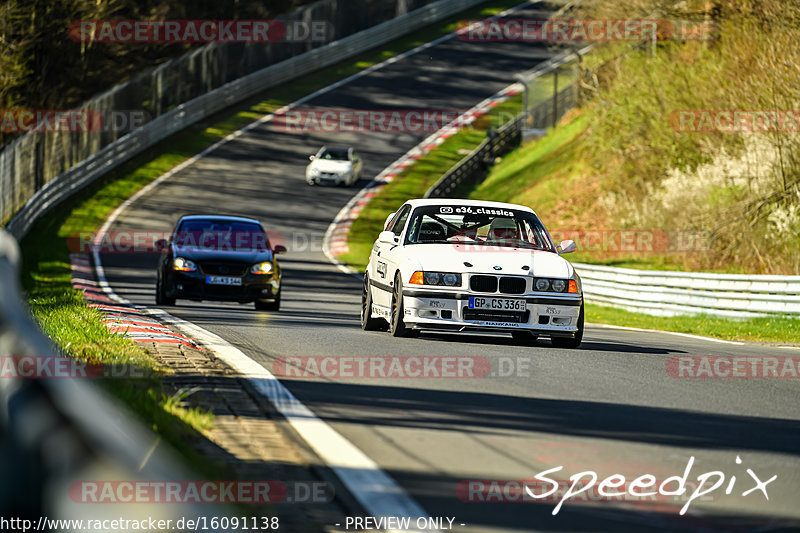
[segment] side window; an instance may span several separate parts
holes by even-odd
[[[391,231],[396,235],[400,235],[405,225],[409,215],[411,208],[409,205],[405,205],[395,217],[390,224],[389,231]]]

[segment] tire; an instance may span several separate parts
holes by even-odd
[[[364,275],[364,283],[362,291],[361,308],[361,326],[364,331],[377,331],[385,328],[385,321],[380,318],[372,318],[372,301],[371,292],[369,289],[369,279],[367,274]]]
[[[582,341],[584,329],[584,306],[582,302],[580,309],[578,324],[578,331],[576,332],[574,337],[552,337],[551,340],[554,347],[574,349],[579,347]]]
[[[157,281],[156,290],[156,298],[155,296],[156,305],[165,306],[174,306],[176,302],[176,298],[168,298],[166,295],[166,290],[160,277]]]
[[[394,289],[392,298],[390,332],[393,337],[404,337],[411,336],[411,329],[406,327],[403,319],[404,313],[402,290],[402,284],[399,272],[395,277]]]
[[[281,290],[279,289],[278,293],[273,301],[264,301],[256,300],[254,303],[255,309],[261,311],[280,311],[281,294]]]
[[[538,335],[532,333],[528,331],[514,331],[511,335],[514,340],[519,342],[526,343],[533,343],[538,339]]]

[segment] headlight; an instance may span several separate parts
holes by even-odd
[[[579,292],[576,280],[537,278],[536,277],[534,284],[535,291],[546,292],[572,293],[576,294]]]
[[[173,258],[173,269],[179,271],[196,271],[197,269],[196,264],[191,260],[180,257]]]
[[[262,262],[257,264],[256,264],[251,267],[250,272],[254,274],[270,274],[272,271],[272,262]]]
[[[425,285],[454,286],[461,286],[461,274],[455,273],[431,272],[415,271],[410,280],[411,284]]]
[[[311,176],[318,176],[320,173],[319,169],[314,167],[310,167],[308,171]]]

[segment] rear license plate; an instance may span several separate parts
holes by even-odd
[[[481,309],[524,312],[526,309],[526,303],[524,299],[493,298],[483,297],[469,297],[469,301],[468,305],[469,309]]]
[[[242,283],[242,279],[238,277],[212,276],[206,276],[206,284],[223,285],[229,285],[240,286]]]

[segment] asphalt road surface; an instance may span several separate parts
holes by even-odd
[[[373,459],[433,516],[454,516],[457,531],[800,531],[800,390],[797,379],[678,379],[666,373],[670,357],[729,355],[796,355],[790,350],[748,344],[739,346],[665,334],[587,327],[583,345],[577,350],[553,349],[545,339],[526,347],[504,336],[425,335],[417,339],[393,339],[386,333],[361,331],[359,325],[360,279],[340,273],[321,253],[322,238],[329,223],[357,189],[306,186],[303,179],[307,156],[326,143],[356,146],[365,161],[364,179],[375,175],[427,135],[406,133],[285,133],[267,124],[252,130],[194,163],[139,199],[118,218],[111,231],[168,231],[182,213],[225,213],[256,217],[284,236],[290,252],[281,257],[285,275],[281,312],[256,312],[251,305],[182,301],[166,310],[222,336],[271,371],[276,358],[295,356],[434,356],[467,358],[492,365],[486,377],[361,379],[294,376],[281,380],[300,400]],[[552,53],[537,45],[469,43],[453,39],[371,73],[307,103],[309,108],[465,110],[512,82],[514,73],[530,68]],[[679,498],[601,501],[597,496],[569,501],[553,516],[555,501],[523,502],[512,484],[469,485],[469,480],[522,480],[561,465],[564,469],[550,476],[563,481],[575,473],[590,470],[602,477],[620,473],[630,480],[646,473],[660,480],[683,473],[691,456],[696,457],[688,480],[717,469],[726,475],[723,487],[693,502],[686,516],[677,514],[686,501]],[[139,304],[154,305],[155,255],[104,254],[102,258],[111,287],[119,294]],[[755,484],[748,467],[762,480],[778,475],[767,487],[769,501],[758,491],[741,496]],[[732,476],[737,476],[731,495],[723,493]]]

